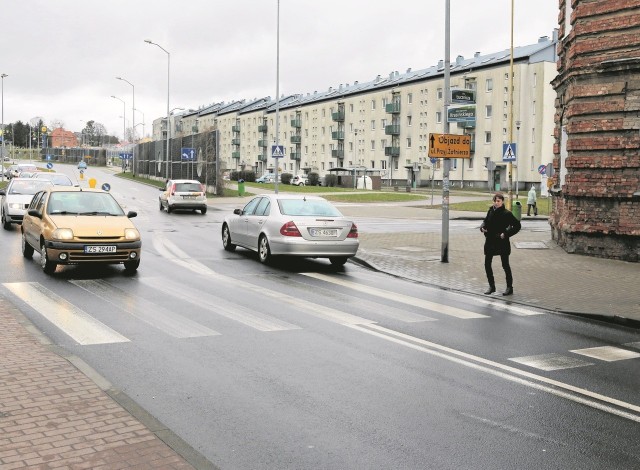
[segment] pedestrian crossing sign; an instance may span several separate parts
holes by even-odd
[[[503,162],[511,162],[516,161],[516,144],[514,143],[504,143],[503,146],[503,159],[502,157]]]
[[[272,148],[272,158],[283,158],[284,156],[284,146],[280,145],[273,145]]]

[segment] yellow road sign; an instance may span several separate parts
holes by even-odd
[[[430,133],[429,136],[429,147],[428,156],[436,158],[470,158],[471,154],[471,136],[467,135],[444,134]]]

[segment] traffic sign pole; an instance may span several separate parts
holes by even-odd
[[[444,158],[443,177],[442,223],[442,235],[441,262],[448,263],[449,237],[449,182],[450,160]],[[444,123],[444,133],[449,134],[449,124],[447,119],[450,100],[451,96],[450,91],[450,0],[446,0],[445,5],[445,46],[444,79],[444,113],[445,118]]]

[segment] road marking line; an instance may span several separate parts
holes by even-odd
[[[315,286],[290,279],[284,279],[268,275],[259,275],[268,279],[273,282],[277,282],[288,286],[295,285],[301,290],[312,288],[314,293],[326,292],[326,295],[331,295],[335,300],[342,301],[347,305],[354,305],[362,309],[370,311],[383,316],[389,318],[409,323],[413,323],[429,321],[437,321],[437,319],[426,316],[425,315],[404,310],[386,305],[382,306],[374,302],[362,299],[355,299],[348,295],[338,293],[327,288]]]
[[[300,273],[306,276],[352,289],[371,295],[422,308],[439,313],[462,319],[488,318],[488,316],[481,314],[417,298],[385,290],[362,285],[357,283],[318,273]]]
[[[277,331],[301,329],[300,327],[267,315],[257,312],[251,312],[246,308],[221,298],[205,293],[200,290],[188,287],[183,284],[178,285],[160,278],[139,278],[140,282],[151,287],[216,314],[231,320],[236,321],[258,330],[263,331]]]
[[[560,354],[550,353],[552,354],[547,354],[528,356],[508,358],[508,360],[542,370],[547,371],[561,370],[565,369],[581,367],[594,365],[594,363],[587,362],[576,358],[565,356]]]
[[[177,313],[168,310],[158,305],[129,294],[103,280],[72,280],[71,283],[135,317],[173,337],[180,338],[187,338],[219,335],[219,333],[195,322]]]
[[[608,362],[613,362],[623,360],[639,358],[640,357],[640,353],[635,352],[612,346],[604,346],[600,347],[596,347],[573,350],[569,350],[571,352],[593,358]]]
[[[368,325],[347,325],[351,328],[437,357],[457,363],[464,366],[488,373],[510,381],[543,391],[596,409],[640,423],[640,406],[629,403],[584,389],[489,360],[389,329],[373,324]]]
[[[4,284],[11,292],[34,309],[54,325],[81,345],[103,344],[129,342],[130,340],[102,323],[74,305],[38,283],[34,282],[21,282],[17,283],[8,283]]]
[[[305,302],[301,305],[300,299],[288,295],[251,284],[247,282],[217,273],[201,263],[191,258],[183,251],[159,233],[154,233],[152,242],[160,255],[185,268],[219,282],[227,284],[236,288],[240,288],[251,291],[264,297],[270,297],[282,302],[287,303],[296,308],[299,312],[336,323],[345,325],[374,323],[373,321],[344,312],[310,302]]]

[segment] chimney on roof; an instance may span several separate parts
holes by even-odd
[[[328,92],[332,92],[333,88],[332,90],[332,87],[329,87]]]
[[[392,70],[389,75],[389,78],[392,79],[393,79],[394,75],[394,73]]]
[[[411,71],[411,67],[408,68],[406,73],[410,73]]]
[[[398,77],[399,76],[399,72],[397,71],[395,71],[395,77]]]
[[[378,74],[375,80],[376,83],[380,81],[381,76],[379,75]]]
[[[359,83],[356,79],[356,81],[354,81],[354,86],[358,84]]]
[[[474,53],[474,57],[476,58],[480,56],[481,52],[480,54],[480,51],[478,51]]]
[[[340,84],[339,87],[339,91],[342,91],[343,87],[343,84]]]
[[[438,61],[437,68],[440,69],[444,68],[444,62],[442,59]]]
[[[538,43],[543,43],[548,41],[549,39],[549,37],[547,36],[543,36],[539,37]]]
[[[464,60],[464,57],[462,55],[458,55],[456,58],[456,65],[461,65]]]

